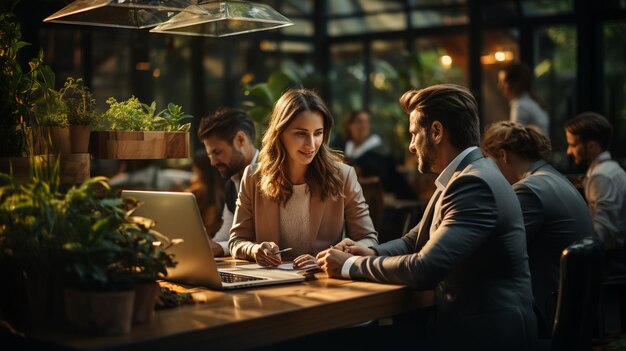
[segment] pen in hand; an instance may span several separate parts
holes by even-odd
[[[284,248],[286,249],[282,249],[272,254],[278,254],[287,252],[292,250],[292,248]]]

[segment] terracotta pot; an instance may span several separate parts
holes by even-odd
[[[74,329],[92,334],[103,335],[120,335],[129,333],[131,329],[131,324],[133,312],[135,294],[134,290],[123,291],[119,292],[100,292],[82,291],[69,288],[65,288],[65,313],[67,321]]]
[[[133,324],[149,324],[153,319],[156,302],[161,290],[159,284],[155,282],[149,282],[135,285],[135,300],[133,312],[133,319],[132,317]]]
[[[69,127],[47,126],[39,126],[37,127],[33,127],[31,136],[32,138],[33,151],[35,155],[56,154],[71,154],[70,141],[70,132]]]
[[[71,154],[84,153],[89,153],[89,145],[91,130],[91,126],[87,125],[69,125],[70,143]]]

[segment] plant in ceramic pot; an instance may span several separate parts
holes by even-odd
[[[167,108],[157,113],[155,101],[148,105],[141,102],[134,96],[127,100],[119,102],[112,97],[107,100],[109,107],[98,120],[95,126],[92,135],[93,142],[90,148],[92,155],[96,158],[127,159],[148,159],[185,158],[189,157],[189,133],[190,123],[182,123],[183,120],[193,117],[185,114],[180,106],[170,103]]]
[[[167,277],[167,268],[175,267],[177,263],[173,255],[166,251],[169,247],[181,241],[177,239],[172,240],[153,229],[155,222],[150,219],[131,215],[134,209],[129,211],[130,224],[126,225],[123,230],[127,233],[127,243],[134,253],[129,260],[131,268],[130,273],[135,284],[135,301],[133,315],[133,323],[138,324],[149,323],[153,318],[157,298],[160,292],[160,287],[156,281]]]
[[[71,153],[88,153],[89,139],[91,128],[97,117],[96,107],[96,103],[92,93],[85,85],[81,78],[75,79],[69,76],[64,83],[64,87],[59,90],[61,100],[65,103],[70,135],[70,143]]]
[[[140,322],[149,322],[159,289],[154,283],[166,274],[166,267],[173,267],[177,264],[173,259],[173,255],[165,252],[165,248],[170,244],[169,239],[152,229],[154,222],[148,219],[130,215],[139,204],[135,199],[117,198],[104,177],[97,177],[84,182],[81,186],[70,189],[65,196],[66,240],[63,246],[68,288],[66,292],[66,315],[70,324],[81,330],[103,334],[121,334],[129,332],[136,305],[142,307],[148,298],[136,293],[135,286],[151,282],[153,287],[151,300],[146,302],[151,309],[143,307],[144,314],[135,319]]]

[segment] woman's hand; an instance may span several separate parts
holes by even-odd
[[[337,244],[333,246],[333,248],[353,255],[362,256],[369,256],[376,255],[376,252],[372,249],[359,245],[354,241],[348,238],[346,238]]]
[[[276,266],[280,265],[282,261],[280,256],[279,249],[278,245],[273,242],[262,242],[256,249],[254,253],[255,260],[259,265],[264,266]]]
[[[303,269],[308,266],[316,265],[316,259],[312,255],[306,254],[304,254],[297,257],[293,260],[293,268],[296,269]]]

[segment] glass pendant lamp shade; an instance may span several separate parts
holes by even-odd
[[[168,21],[154,28],[149,32],[215,37],[222,37],[283,27],[293,25],[291,21],[276,11],[268,5],[245,1],[226,1],[214,1],[198,4],[204,13],[190,12],[181,12],[173,17]]]
[[[51,22],[113,27],[142,29],[156,26],[170,19],[180,12],[199,14],[205,12],[195,5],[198,0],[77,0],[47,18],[43,22]]]

